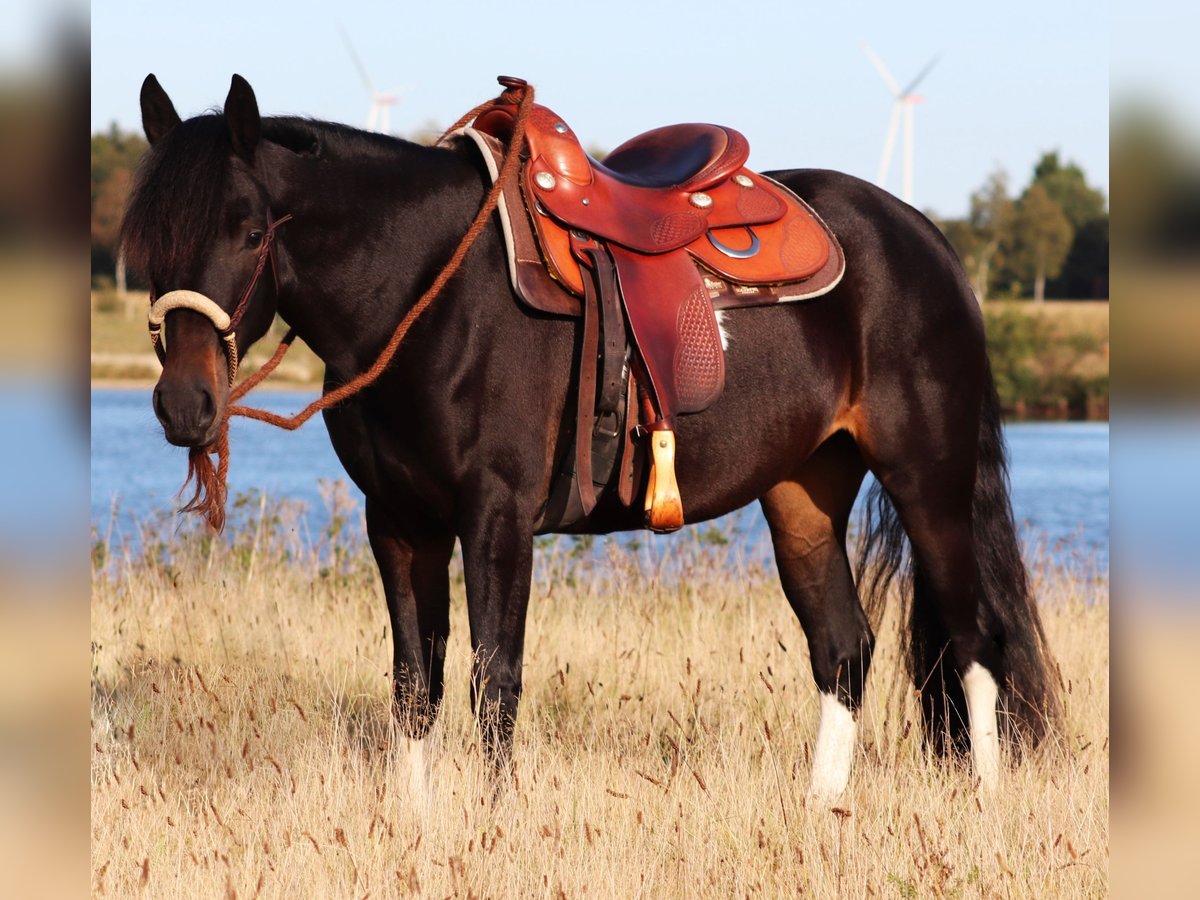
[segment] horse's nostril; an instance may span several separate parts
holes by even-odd
[[[170,417],[163,403],[161,388],[156,386],[153,392],[152,399],[152,405],[155,413],[161,424],[168,427],[170,423]]]
[[[201,399],[200,420],[211,422],[215,417],[215,401],[211,390],[207,388],[202,388],[201,393]]]

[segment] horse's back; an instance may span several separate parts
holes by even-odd
[[[959,327],[967,324],[981,335],[981,318],[977,303],[964,274],[956,253],[935,223],[918,210],[870,182],[848,174],[826,169],[794,169],[764,173],[788,187],[813,207],[834,232],[843,247],[847,261],[845,277],[834,293],[837,302],[849,303],[865,314],[885,315],[891,320],[926,320],[947,316]]]

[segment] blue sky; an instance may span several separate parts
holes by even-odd
[[[433,122],[443,125],[496,92],[495,75],[518,74],[536,84],[539,100],[559,112],[589,144],[611,148],[633,134],[672,121],[712,121],[737,127],[751,140],[753,169],[815,166],[876,178],[892,98],[860,47],[867,40],[903,85],[939,52],[941,59],[920,87],[926,101],[916,109],[915,206],[949,216],[965,213],[968,195],[999,165],[1021,187],[1041,152],[1054,149],[1083,166],[1091,182],[1108,192],[1108,96],[1110,20],[1107,4],[1094,2],[910,3],[709,2],[484,3],[473,0],[439,3],[294,2],[281,3],[216,0],[187,5],[112,0],[92,6],[92,129],[140,128],[137,94],[146,72],[155,72],[185,117],[222,103],[233,71],[253,84],[263,113],[300,114],[364,125],[369,101],[338,30],[344,26],[379,88],[406,87],[391,126],[404,133]],[[888,187],[899,194],[899,144]]]

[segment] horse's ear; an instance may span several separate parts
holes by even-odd
[[[233,74],[230,90],[225,102],[224,113],[233,149],[244,160],[252,163],[261,132],[261,118],[253,90],[249,84],[241,75]]]
[[[156,143],[181,121],[170,99],[153,74],[149,74],[144,81],[140,93],[140,101],[144,131],[150,144]]]

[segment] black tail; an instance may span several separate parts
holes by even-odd
[[[977,472],[973,500],[973,523],[976,560],[979,572],[979,625],[995,643],[1001,663],[1000,680],[1001,725],[1006,739],[1016,748],[1034,748],[1060,723],[1060,678],[1049,650],[1021,554],[1010,503],[1007,465],[999,403],[989,370],[980,419]],[[900,593],[908,609],[909,671],[921,696],[927,741],[937,750],[965,750],[968,746],[966,705],[961,684],[948,658],[948,637],[932,605],[920,568],[915,568],[906,536],[893,505],[879,482],[874,483],[869,494],[856,567],[856,581],[870,620],[878,622],[888,588],[898,574],[902,576]]]

